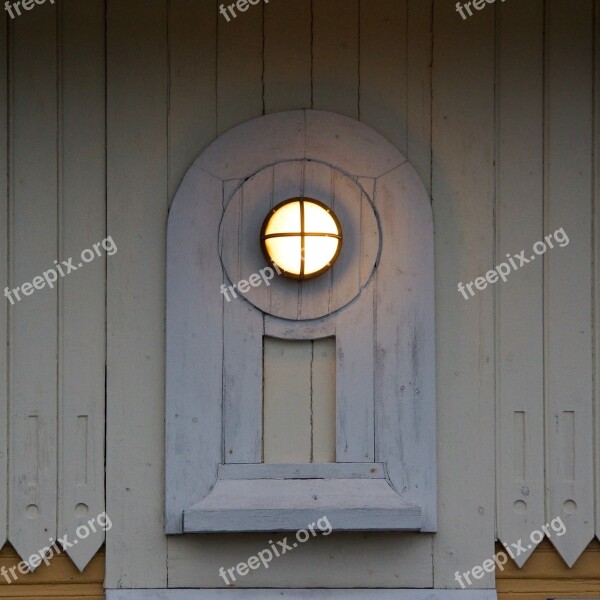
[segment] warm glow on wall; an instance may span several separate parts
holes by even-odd
[[[342,233],[340,223],[330,208],[317,200],[306,198],[295,198],[286,201],[273,208],[264,221],[261,233],[261,245],[266,258],[277,265],[286,276],[298,279],[306,279],[318,276],[330,268],[339,255],[342,245]]]

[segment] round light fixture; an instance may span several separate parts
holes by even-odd
[[[273,263],[282,271],[282,275],[292,278],[302,280],[315,277],[328,270],[339,256],[342,245],[342,230],[339,220],[329,207],[319,201],[309,198],[293,198],[276,205],[266,217],[262,227],[260,240],[263,252],[267,260]]]

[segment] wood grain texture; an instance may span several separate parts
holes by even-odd
[[[600,571],[598,567],[600,558],[600,544],[596,541],[591,542],[572,567],[568,566],[548,540],[543,540],[522,569],[510,560],[503,570],[496,573],[498,600],[546,600],[550,598],[600,598]],[[497,543],[496,552],[502,551],[501,545]]]
[[[301,479],[370,478],[385,478],[385,469],[383,463],[334,463],[288,464],[225,464],[219,465],[218,475],[219,479]]]
[[[379,215],[382,232],[382,252],[375,278],[374,300],[376,317],[374,331],[375,461],[386,462],[391,483],[406,500],[423,508],[423,531],[435,531],[437,527],[435,332],[434,279],[434,244],[432,211],[426,191],[416,172],[407,163],[376,180],[374,203]]]
[[[217,133],[221,134],[233,127],[255,117],[264,114],[263,49],[263,15],[264,5],[263,2],[228,22],[220,14],[218,18],[217,83]],[[215,2],[215,10],[219,3]]]
[[[283,2],[271,2],[264,9],[264,91],[265,113],[267,113],[311,107],[312,97],[312,82],[311,78],[312,64],[312,50],[311,46],[312,34],[312,6],[310,0],[287,0]]]
[[[47,4],[12,22],[11,44],[11,174],[10,220],[11,260],[9,279],[14,287],[19,286],[52,267],[58,255],[58,187],[57,166],[58,162],[57,23],[57,9]],[[46,545],[50,537],[56,538],[57,500],[57,369],[58,293],[54,289],[32,290],[11,308],[9,341],[10,347],[10,438],[9,540],[20,555],[27,558]]]
[[[375,361],[373,346],[375,342],[374,307],[374,285],[369,285],[362,293],[350,310],[342,311],[337,318],[337,327],[336,346],[337,360],[336,381],[338,402],[336,432],[337,460],[341,462],[367,462],[375,458],[375,382],[374,369]],[[358,339],[361,343],[355,344]]]
[[[431,536],[414,533],[363,533],[339,532],[326,536],[316,537],[278,560],[272,562],[269,569],[253,571],[238,581],[240,588],[259,588],[263,598],[267,588],[372,588],[432,588],[431,556],[432,546]],[[284,536],[270,533],[236,534],[212,534],[208,536],[185,536],[172,550],[169,567],[170,581],[177,583],[171,587],[188,588],[200,587],[207,588],[223,587],[223,581],[218,573],[221,566],[235,565],[264,548],[270,547],[269,541],[282,540]],[[323,565],[344,564],[345,568],[324,569]],[[207,537],[209,542],[199,543],[198,537]],[[364,589],[360,589],[361,599],[369,592]],[[417,591],[410,589],[412,599]],[[348,595],[352,590],[345,589]],[[397,595],[398,589],[392,592]]]
[[[263,589],[196,590],[158,590],[136,591],[108,590],[108,600],[223,600],[231,597],[246,600],[274,600],[278,599],[295,600],[340,600],[344,599],[353,600],[497,600],[496,590],[455,590],[439,589],[435,590],[399,589],[394,590],[366,589],[355,590],[343,588],[333,589],[290,589],[282,588],[267,590]]]
[[[405,155],[407,150],[407,125],[408,59],[407,55],[409,38],[407,34],[408,8],[408,0],[371,0],[360,2],[360,79],[359,118],[387,138]]]
[[[311,385],[312,341],[293,341],[264,338],[264,413],[263,452],[265,463],[312,463],[312,426]]]
[[[594,535],[593,447],[590,441],[593,435],[591,297],[589,285],[583,283],[591,280],[592,239],[591,234],[591,208],[592,178],[590,157],[592,148],[592,1],[588,0],[579,3],[577,11],[572,11],[556,0],[550,0],[546,5],[546,61],[545,90],[546,94],[544,231],[549,235],[562,227],[571,241],[568,246],[547,251],[544,257],[544,277],[546,433],[546,456],[547,520],[560,515],[568,528],[565,536],[550,539],[568,565],[572,565]]]
[[[302,144],[304,123],[308,124],[308,158],[316,157],[315,163],[330,158],[341,166],[337,170],[321,164],[319,169],[329,169],[329,176],[322,178],[325,189],[331,188],[336,211],[340,211],[356,238],[354,248],[358,270],[356,280],[369,279],[367,259],[361,256],[363,248],[369,261],[377,260],[379,244],[375,216],[369,221],[367,216],[373,209],[365,196],[380,185],[381,191],[378,210],[390,228],[392,223],[400,225],[392,237],[388,231],[389,247],[382,260],[387,277],[381,283],[380,295],[388,299],[381,303],[378,322],[381,351],[376,357],[390,377],[380,387],[391,417],[389,426],[382,427],[376,452],[395,464],[392,469],[394,485],[405,501],[425,507],[426,531],[434,529],[436,513],[434,436],[435,422],[435,397],[433,339],[433,251],[431,209],[425,188],[400,153],[383,138],[365,126],[341,116],[308,111],[302,119],[297,112],[268,116],[232,129],[204,152],[190,173],[190,197],[212,198],[214,191],[192,171],[204,169],[230,178],[223,187],[226,199],[236,187],[240,177],[248,184],[236,192],[231,201],[225,203],[227,208],[221,231],[221,241],[228,256],[232,249],[225,245],[227,240],[242,240],[241,247],[248,251],[243,232],[247,225],[251,230],[256,219],[256,208],[245,214],[246,190],[250,207],[255,201],[274,203],[279,187],[269,188],[270,181],[297,186],[293,182],[300,172],[294,167],[289,169],[271,168],[267,166],[283,155],[281,140],[286,139]],[[300,357],[290,356],[273,367],[269,360],[268,349],[265,353],[264,377],[266,389],[264,415],[265,461],[304,462],[311,460],[311,398],[310,394],[311,364],[314,356],[311,342],[294,340],[294,327],[280,323],[278,327],[279,334],[291,339],[286,341],[295,351],[305,346],[309,349]],[[175,348],[186,346],[176,341],[188,334],[185,325],[190,313],[184,304],[197,301],[203,295],[187,291],[186,279],[197,280],[195,252],[189,251],[179,265],[168,265],[180,277],[167,287],[173,298],[189,298],[173,312],[180,324],[180,333],[175,333],[170,344]],[[212,471],[208,466],[200,477],[197,472],[183,487],[191,493],[194,477],[206,488],[212,484],[222,448],[218,433],[222,425],[214,415],[206,415],[204,421],[211,430],[210,435],[196,437],[203,442],[205,451],[210,445],[206,464],[213,463]],[[394,374],[399,364],[408,370],[409,385],[415,387],[415,397],[397,409],[395,396],[397,382]],[[172,208],[181,222],[189,223],[190,232],[198,227],[192,205],[179,207],[177,197]],[[235,279],[255,265],[246,261],[249,252],[243,252],[238,256],[234,251],[230,279]],[[173,381],[180,382],[179,393],[172,397],[189,398],[184,402],[193,407],[192,397],[198,392],[193,380],[173,377]],[[375,363],[373,339],[347,335],[341,351],[360,342]],[[277,455],[298,447],[299,457],[271,457],[268,449],[270,430],[279,436]],[[188,448],[178,434],[183,429],[168,417],[168,446]],[[352,390],[358,407],[362,410],[369,405],[377,388],[368,385],[364,388],[368,397],[362,399],[360,390]],[[321,321],[312,323],[308,329],[319,336],[337,334],[336,328],[329,330]],[[345,324],[353,323],[365,316],[357,311],[358,301],[348,305]],[[173,478],[168,477],[169,496],[178,495],[176,483],[184,471],[173,470]],[[213,373],[219,371],[194,358],[188,362],[184,352],[173,364],[203,365]],[[431,552],[431,538],[420,536],[417,543],[419,552]],[[170,557],[188,545],[185,539],[170,541]],[[392,309],[390,304],[399,292],[404,312],[399,317]],[[169,580],[174,588],[187,582],[185,569]],[[408,449],[398,447],[398,431],[393,423],[400,424]],[[348,188],[339,181],[339,171],[351,173],[355,167],[356,172],[340,179],[354,178]],[[285,401],[296,388],[302,391],[301,398],[287,406]],[[170,238],[177,245],[185,246],[185,229]],[[407,278],[398,277],[397,266],[399,252]],[[219,219],[208,214],[202,225],[208,227]],[[271,586],[272,575],[270,571],[262,581]],[[372,302],[366,294],[366,306],[371,306],[371,322],[373,322]],[[251,153],[245,142],[248,138],[253,140]],[[206,492],[196,495],[201,505]],[[204,543],[198,542],[198,552],[203,552]],[[280,427],[269,428],[270,419]],[[210,240],[206,255],[212,254]],[[396,343],[396,334],[402,338],[401,344]],[[245,321],[241,318],[239,328],[241,332]],[[174,409],[172,417],[180,414],[179,409]],[[333,314],[328,320],[336,320],[339,315]],[[205,575],[197,573],[193,576],[206,579]],[[259,187],[255,185],[263,176],[264,180]],[[289,416],[298,410],[302,413],[294,417]],[[283,340],[277,339],[272,343],[281,345]],[[257,155],[257,148],[262,148],[263,155]],[[342,287],[342,281],[334,281],[335,285]],[[357,363],[364,367],[365,361],[359,359]],[[255,244],[251,235],[246,242]],[[261,159],[267,168],[261,171]],[[392,166],[391,174],[382,176]],[[399,409],[402,419],[395,414]],[[336,360],[341,356],[338,348]],[[358,178],[357,173],[367,174]],[[402,463],[404,452],[407,460]],[[273,401],[268,400],[271,391]],[[211,267],[208,272],[217,271]]]
[[[169,215],[167,245],[166,388],[166,533],[178,533],[182,531],[182,512],[208,492],[217,475],[217,465],[223,461],[222,418],[223,376],[223,298],[218,289],[224,278],[217,251],[217,234],[213,225],[221,217],[223,188],[222,182],[203,171],[194,163],[179,189]],[[205,189],[205,194],[198,196],[198,189]]]
[[[335,337],[312,341],[311,385],[312,419],[312,463],[336,463],[336,344]]]
[[[210,494],[198,503],[184,511],[184,531],[194,533],[297,531],[325,516],[334,531],[408,531],[421,529],[421,508],[402,499],[385,479],[313,479],[275,480],[270,479],[230,480],[218,480]]]
[[[496,319],[497,377],[496,386],[497,456],[497,535],[501,541],[508,544],[545,524],[544,451],[543,313],[540,309],[543,303],[543,262],[537,261],[512,274],[507,282],[500,282],[492,288],[496,296]],[[543,1],[506,5],[498,14],[497,129],[496,230],[496,263],[504,262],[525,248],[528,255],[532,244],[543,236]],[[521,567],[530,556],[528,551],[515,559]]]
[[[2,298],[3,305],[0,314],[0,515],[7,515],[8,473],[8,322],[10,309],[8,299]],[[8,128],[0,128],[0,135],[0,283],[4,293],[4,287],[10,286],[9,276],[9,200],[8,195],[9,191],[8,172],[9,161],[8,152]],[[0,80],[4,84],[0,88],[0,123],[8,123],[8,16],[6,12],[0,16]],[[0,518],[0,548],[5,544],[7,531],[7,518]]]
[[[161,0],[150,4],[141,0],[126,2],[109,0],[107,6],[107,190],[108,232],[119,243],[119,252],[108,262],[107,329],[107,437],[107,511],[115,525],[107,536],[107,586],[119,587],[166,586],[166,543],[163,521],[164,505],[165,334],[164,329],[165,299],[165,240],[168,201],[167,146],[167,3]]]
[[[263,314],[244,299],[245,295],[238,289],[225,295],[223,323],[223,408],[225,461],[236,463],[253,463],[262,461],[263,365]],[[229,204],[227,228],[221,230],[220,249],[224,264],[232,266],[233,272],[229,273],[233,286],[258,274],[260,269],[265,267],[265,259],[260,255],[258,239],[263,218],[269,209],[271,169],[266,169],[249,180],[246,186],[240,188]],[[267,297],[269,289],[259,277],[259,287],[249,290]]]
[[[105,123],[104,1],[92,0],[84,4],[75,0],[67,0],[60,6],[62,58],[61,67],[62,90],[60,123],[61,127],[61,230],[60,257],[74,257],[74,264],[81,264],[81,251],[91,249],[95,259],[82,269],[61,282],[59,324],[59,487],[58,532],[75,540],[76,528],[104,511],[105,353],[105,302],[106,260],[117,260],[117,254],[110,258],[102,246],[98,248],[100,255],[92,247],[106,238]],[[83,569],[104,543],[104,532],[99,530],[66,551],[79,569]]]
[[[440,527],[434,543],[434,574],[436,587],[458,587],[453,574],[463,566],[480,564],[481,557],[493,555],[495,493],[492,473],[495,465],[493,295],[484,291],[467,301],[457,291],[458,282],[471,280],[490,269],[494,263],[493,197],[494,193],[494,11],[487,7],[469,21],[463,21],[455,10],[455,4],[435,2],[434,7],[433,108],[433,204],[436,227],[435,245],[436,249],[437,369],[438,458],[440,507],[439,516]],[[461,72],[461,85],[456,85],[456,74]],[[480,579],[475,585],[484,585]]]
[[[104,600],[105,594],[103,586],[105,561],[105,555],[102,548],[88,564],[82,572],[76,567],[66,553],[54,556],[50,561],[49,565],[42,564],[34,572],[23,575],[15,571],[19,579],[13,580],[9,570],[19,564],[21,559],[11,546],[7,545],[0,552],[0,568],[8,570],[7,574],[12,583],[8,583],[4,577],[0,577],[0,597],[4,600],[40,600],[44,598],[71,598],[75,600]]]
[[[217,90],[216,86],[217,70],[217,26],[219,17],[214,3],[194,0],[170,0],[169,5],[168,25],[169,29],[169,111],[168,115],[169,173],[169,199],[171,203],[184,174],[198,155],[216,136]]]
[[[594,74],[594,153],[593,206],[594,222],[593,227],[594,249],[594,287],[593,291],[594,297],[594,405],[595,423],[595,456],[594,468],[596,473],[600,468],[600,377],[597,376],[600,372],[600,312],[600,96],[597,92],[600,88],[600,44],[595,43]],[[596,478],[595,498],[596,512],[596,537],[600,542],[600,478]],[[600,39],[600,19],[595,19],[594,40]],[[594,6],[595,14],[600,14],[600,0],[595,0]]]
[[[313,18],[313,97],[312,108],[336,112],[356,119],[359,115],[359,38],[357,25],[359,21],[359,0],[312,0]]]
[[[432,30],[433,0],[408,0],[407,43],[407,124],[407,133],[406,156],[419,174],[428,192],[431,193],[432,164],[431,138],[432,130],[432,65],[433,37]]]

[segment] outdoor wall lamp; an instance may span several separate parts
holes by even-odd
[[[262,227],[260,241],[265,258],[279,267],[284,276],[299,280],[303,280],[317,277],[329,269],[341,253],[343,235],[339,220],[329,207],[315,199],[307,198],[291,198],[277,205],[267,214]]]

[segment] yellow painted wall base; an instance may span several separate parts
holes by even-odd
[[[76,600],[104,600],[105,596],[103,585],[105,566],[104,550],[102,549],[90,562],[83,573],[79,572],[66,554],[62,554],[52,558],[49,566],[42,564],[34,573],[22,575],[16,571],[19,576],[17,580],[9,584],[4,577],[0,577],[0,599],[39,600],[46,598]],[[3,565],[7,569],[18,564],[21,560],[12,547],[7,545],[0,552],[0,569]]]
[[[521,570],[510,561],[503,572],[497,571],[496,576],[497,580],[498,600],[541,600],[565,598],[595,599],[600,598],[600,543],[594,539],[572,569],[568,568],[549,542],[545,540]],[[41,600],[45,598],[76,600],[105,600],[103,585],[105,566],[104,550],[100,550],[81,574],[65,554],[55,556],[48,567],[43,564],[32,574],[22,575],[10,585],[0,576],[0,600]],[[0,552],[0,567],[11,568],[21,560],[11,546],[7,545]],[[497,543],[496,552],[502,551],[503,547]]]
[[[511,561],[506,566],[504,572],[496,571],[498,600],[546,600],[550,598],[592,598],[596,599],[600,598],[600,544],[596,539],[591,543],[573,567],[570,570],[548,540],[544,540],[521,570]],[[501,545],[497,544],[497,553],[503,550]]]

